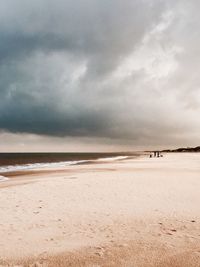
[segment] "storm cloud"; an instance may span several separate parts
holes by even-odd
[[[67,137],[96,138],[114,140],[118,143],[141,144],[146,143],[164,145],[168,144],[185,143],[192,144],[200,142],[200,124],[198,116],[200,111],[200,78],[198,71],[200,64],[199,58],[200,52],[200,37],[199,33],[200,21],[198,12],[200,5],[197,0],[186,1],[158,0],[79,0],[75,1],[67,0],[33,0],[29,1],[21,0],[1,0],[0,5],[0,128],[2,132],[9,132],[19,134],[32,134],[66,138]]]

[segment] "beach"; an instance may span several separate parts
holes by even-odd
[[[103,267],[116,266],[139,267],[196,267],[200,266],[200,163],[200,153],[166,153],[162,158],[149,158],[148,154],[135,157],[112,159],[103,159],[76,165],[47,167],[21,171],[5,174],[9,179],[0,183],[0,266],[60,266],[74,266]]]

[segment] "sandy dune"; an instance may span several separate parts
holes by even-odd
[[[143,267],[147,266],[168,267],[195,267],[200,266],[200,154],[167,154],[162,158],[156,158],[140,157],[136,159],[103,162],[95,164],[72,166],[60,169],[37,171],[23,175],[19,175],[9,181],[0,183],[0,266],[63,266],[116,266]]]

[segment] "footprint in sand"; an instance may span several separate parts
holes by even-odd
[[[174,235],[172,233],[168,232],[165,234],[170,235]]]
[[[36,214],[39,214],[39,211],[35,211],[32,213]]]
[[[176,229],[172,229],[169,231],[176,232],[178,231]]]
[[[103,257],[105,252],[105,250],[101,247],[96,247],[95,249],[97,250],[94,254],[100,257]]]

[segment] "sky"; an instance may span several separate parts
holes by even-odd
[[[200,19],[199,14],[200,2],[195,0],[67,0],[0,0],[0,150],[5,152],[18,151],[104,151],[135,150],[155,148],[169,148],[183,146],[195,146],[200,145],[200,77],[199,73],[200,65]]]

